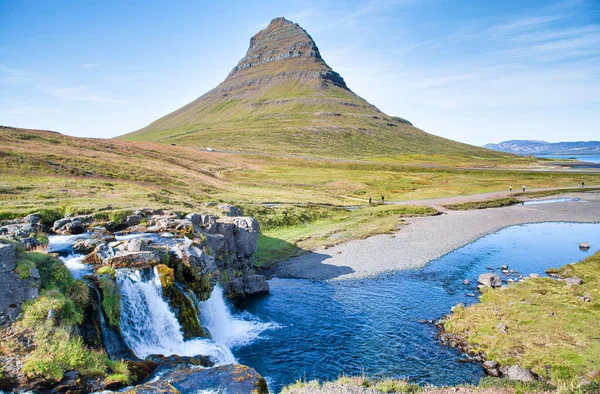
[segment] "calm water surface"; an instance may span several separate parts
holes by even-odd
[[[539,155],[535,155],[536,157],[541,158],[545,158],[566,159],[575,159],[584,162],[596,163],[600,163],[600,155],[563,155],[541,154]]]
[[[524,275],[535,273],[543,274],[548,267],[558,267],[593,254],[600,245],[600,224],[544,223],[510,227],[482,238],[435,260],[422,269],[405,271],[376,279],[324,282],[314,282],[306,280],[276,279],[271,281],[271,294],[246,305],[246,309],[261,320],[278,323],[280,328],[265,332],[260,339],[245,347],[233,350],[240,363],[254,367],[269,381],[272,389],[279,391],[282,385],[301,379],[333,380],[343,374],[356,375],[363,373],[385,377],[405,377],[414,382],[439,385],[467,383],[477,383],[484,374],[479,364],[459,362],[460,356],[454,349],[441,346],[436,340],[436,329],[430,324],[420,324],[419,320],[434,320],[449,312],[451,307],[459,302],[469,304],[477,301],[476,281],[479,274],[492,271],[499,273],[499,267],[504,264]],[[579,251],[578,244],[585,241],[593,247],[588,251]],[[472,285],[463,286],[463,279],[468,279]]]

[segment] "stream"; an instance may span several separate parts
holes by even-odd
[[[437,385],[476,384],[484,374],[480,364],[467,362],[455,349],[441,346],[436,338],[436,328],[426,321],[438,319],[459,302],[466,304],[477,302],[477,279],[480,273],[493,272],[500,274],[504,281],[535,273],[543,276],[546,269],[581,260],[600,249],[600,223],[587,224],[550,222],[509,227],[459,248],[417,270],[408,270],[369,279],[324,282],[292,279],[274,279],[270,281],[271,294],[247,302],[240,311],[227,303],[218,285],[206,302],[193,301],[201,311],[202,323],[212,333],[212,339],[200,338],[184,340],[179,322],[163,297],[155,269],[117,269],[117,278],[122,294],[121,326],[125,343],[141,358],[154,353],[188,355],[204,354],[219,364],[238,362],[254,368],[268,380],[271,392],[279,392],[282,386],[299,380],[334,380],[343,375],[366,375],[382,377],[407,378],[416,383]],[[51,236],[49,250],[59,252],[62,260],[77,278],[91,272],[91,267],[81,263],[82,257],[72,252],[72,243],[80,236]],[[578,249],[579,242],[589,242],[593,247],[586,251]],[[499,272],[505,263],[511,271],[507,276]],[[470,281],[469,285],[462,284],[465,279]]]

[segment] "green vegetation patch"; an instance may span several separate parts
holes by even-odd
[[[78,333],[77,325],[83,321],[83,311],[90,301],[89,287],[83,282],[74,279],[68,270],[60,260],[52,256],[41,253],[29,253],[19,250],[19,270],[24,272],[33,267],[38,268],[40,275],[40,296],[23,304],[22,317],[11,327],[14,335],[4,341],[0,347],[0,354],[10,357],[17,355],[23,362],[21,373],[29,380],[56,383],[62,379],[66,371],[77,370],[84,377],[104,377],[108,383],[128,384],[130,380],[130,373],[125,362],[109,360],[105,352],[87,348]],[[19,338],[28,338],[27,342]],[[30,345],[25,346],[29,341]]]
[[[506,197],[504,198],[500,198],[481,201],[477,201],[462,203],[445,205],[444,207],[453,210],[470,210],[491,208],[495,208],[514,205],[523,202],[514,197]]]
[[[474,351],[483,351],[489,360],[495,360],[505,366],[516,364],[529,368],[561,389],[567,390],[576,387],[581,376],[594,382],[600,381],[599,365],[600,361],[600,269],[600,252],[582,262],[565,266],[558,271],[561,277],[577,276],[583,279],[584,284],[569,286],[563,281],[546,278],[532,278],[514,285],[503,291],[490,289],[484,293],[479,303],[466,308],[457,308],[445,325],[447,331],[457,335],[470,344]],[[497,327],[501,322],[506,328],[507,334],[501,333]]]
[[[108,320],[109,325],[115,327],[120,327],[120,321],[121,296],[119,287],[113,278],[109,276],[100,276],[98,279],[99,285],[102,295],[102,308]]]

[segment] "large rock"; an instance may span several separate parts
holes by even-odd
[[[227,216],[234,217],[242,216],[242,211],[237,207],[230,204],[220,204],[216,207],[220,210]]]
[[[73,218],[65,218],[55,221],[52,230],[56,233],[68,235],[72,235],[81,234],[86,231],[81,217],[75,217]],[[84,220],[88,220],[85,217]]]
[[[510,380],[520,381],[525,382],[531,382],[536,380],[536,376],[529,370],[522,367],[518,365],[514,365],[504,369],[503,370],[504,375]]]
[[[480,275],[478,279],[478,283],[484,286],[494,288],[502,286],[502,281],[500,277],[496,274],[489,273],[485,273]]]
[[[564,279],[564,280],[568,286],[576,285],[580,285],[583,284],[583,280],[581,278],[574,276],[576,277],[571,277]]]
[[[120,251],[113,256],[108,258],[107,263],[116,269],[121,268],[144,268],[153,266],[159,264],[160,262],[158,255],[153,251],[134,252]]]
[[[182,243],[175,246],[175,251],[182,261],[185,264],[192,268],[194,272],[202,275],[212,271],[215,269],[214,264],[214,259],[205,254],[202,249],[195,245],[190,245]]]
[[[216,392],[221,392],[231,394],[268,394],[268,388],[265,379],[253,369],[243,365],[235,364],[231,364],[203,369],[196,369],[183,366],[167,372],[161,376],[160,380],[167,381],[182,394],[191,394],[205,391]]]
[[[38,290],[37,285],[39,281],[32,277],[22,279],[14,270],[16,267],[17,258],[15,246],[7,244],[0,244],[0,326],[8,322],[15,321],[21,312],[21,306],[23,302],[36,298],[38,295]],[[37,277],[35,268],[32,272]]]
[[[248,296],[263,294],[269,293],[270,287],[264,275],[253,274],[251,275],[247,275],[244,279],[244,293]]]

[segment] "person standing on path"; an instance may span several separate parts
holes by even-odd
[[[383,195],[381,195],[381,201],[383,205],[384,203],[384,199],[385,199]]]
[[[372,203],[372,199],[373,198],[369,197],[369,205],[373,204]]]
[[[522,187],[522,191],[525,192],[526,188],[526,187],[524,184]]]
[[[585,187],[585,183],[583,181],[581,184],[581,188],[584,188]]]
[[[513,193],[512,192],[512,185],[510,185],[509,188],[509,192]]]

